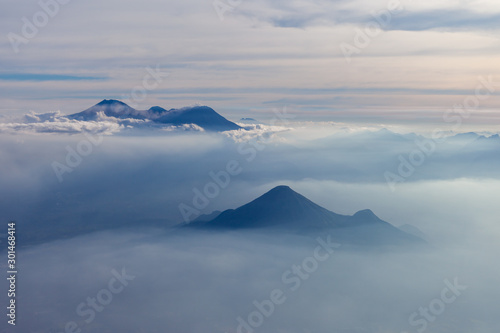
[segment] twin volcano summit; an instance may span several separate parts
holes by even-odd
[[[327,231],[331,233],[334,238],[341,242],[370,245],[390,245],[408,243],[424,243],[424,241],[416,236],[408,233],[380,219],[370,210],[362,210],[351,216],[338,214],[321,207],[289,187],[281,185],[276,187],[254,200],[236,209],[230,209],[208,219],[203,216],[186,225],[187,227],[217,230],[263,229],[298,232],[302,234],[323,232]]]
[[[130,119],[149,120],[155,123],[164,124],[177,125],[194,124],[199,126],[208,131],[224,131],[241,129],[241,127],[225,118],[208,106],[197,106],[174,109],[167,110],[158,106],[154,106],[147,110],[137,110],[122,102],[117,100],[104,100],[99,103],[81,112],[70,115],[67,118],[76,120],[93,121],[98,120],[99,114],[104,113],[105,116],[121,119]]]

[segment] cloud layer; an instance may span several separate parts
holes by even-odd
[[[192,206],[196,190],[202,191],[213,179],[214,175],[226,170],[228,163],[237,163],[241,170],[199,213],[238,207],[279,184],[315,184],[320,187],[322,182],[331,183],[330,191],[337,193],[344,183],[352,193],[337,206],[319,197],[314,198],[327,208],[342,214],[351,214],[363,209],[372,209],[378,201],[364,201],[362,206],[356,191],[364,192],[358,185],[367,183],[375,186],[370,192],[369,198],[385,197],[395,201],[403,191],[411,191],[413,184],[420,182],[440,182],[447,187],[461,179],[498,179],[498,136],[470,134],[452,135],[440,140],[416,134],[398,134],[385,130],[365,130],[347,127],[341,124],[290,123],[286,126],[246,125],[247,129],[222,133],[208,133],[184,129],[139,127],[134,129],[116,122],[94,122],[54,121],[53,115],[30,115],[28,123],[21,124],[19,129],[10,128],[14,133],[3,133],[0,160],[4,172],[0,177],[0,191],[5,198],[1,204],[3,218],[24,221],[20,228],[25,228],[27,237],[51,237],[46,225],[54,225],[54,236],[77,232],[73,225],[82,225],[81,231],[92,231],[102,227],[127,226],[133,225],[139,220],[150,226],[171,226],[184,220],[178,206],[182,203]],[[405,224],[407,218],[391,215],[395,224]],[[412,206],[409,201],[401,204]]]
[[[349,333],[380,332],[415,332],[419,329],[460,332],[499,330],[495,307],[500,291],[497,286],[498,269],[491,265],[498,250],[499,181],[498,166],[498,135],[459,134],[437,144],[434,152],[392,191],[383,175],[387,171],[398,173],[401,155],[407,159],[425,137],[414,134],[397,134],[385,130],[367,131],[336,124],[291,123],[286,126],[248,125],[249,132],[214,133],[174,131],[120,132],[109,135],[89,132],[85,134],[1,133],[0,218],[5,221],[16,220],[23,268],[19,276],[19,317],[16,329],[0,323],[5,332],[63,332],[66,327],[78,327],[82,332],[109,331],[136,332],[246,332],[239,317],[258,332],[342,332]],[[200,212],[240,207],[278,184],[286,184],[329,210],[348,215],[363,209],[371,209],[381,218],[397,226],[409,223],[424,232],[431,246],[420,251],[347,251],[341,247],[323,261],[313,260],[318,241],[300,236],[248,233],[182,233],[168,228],[182,221],[179,203],[192,204],[195,189],[201,190],[232,160],[243,169]],[[28,114],[24,125],[52,123],[60,114]],[[271,298],[278,299],[270,316],[254,314],[265,302]],[[294,273],[297,265],[308,270],[307,276]],[[67,168],[58,176],[53,162]],[[420,309],[431,309],[429,320]]]
[[[246,332],[240,322],[256,323],[255,332],[327,332],[333,329],[337,332],[415,332],[420,329],[461,332],[497,330],[499,326],[492,308],[500,292],[493,281],[499,270],[489,263],[497,246],[477,248],[459,247],[445,249],[439,248],[423,252],[379,253],[354,253],[337,250],[314,267],[295,275],[291,270],[313,257],[317,242],[299,237],[266,236],[255,234],[196,234],[171,236],[144,231],[131,233],[103,233],[45,245],[22,251],[24,272],[19,282],[23,287],[18,298],[20,306],[19,329],[24,331],[59,332],[71,321],[84,332],[106,331],[139,332],[162,332],[166,330],[180,332]],[[275,290],[280,290],[279,304],[262,306],[268,315],[260,318],[254,314],[270,297]],[[117,273],[127,277],[123,289],[116,279]],[[103,297],[110,288],[122,289],[109,298]],[[419,308],[426,308],[432,321],[419,313]],[[438,303],[444,294],[448,301]],[[93,297],[97,308],[90,306]],[[5,332],[20,332],[8,328]],[[460,288],[450,290],[450,285]]]

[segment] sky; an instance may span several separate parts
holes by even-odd
[[[499,120],[493,111],[499,107],[500,74],[498,25],[500,14],[500,5],[490,1],[361,1],[269,1],[214,1],[206,0],[170,1],[75,1],[47,2],[2,0],[0,19],[0,95],[1,115],[19,115],[30,111],[41,112],[60,111],[67,114],[83,110],[106,98],[126,100],[143,109],[158,105],[168,108],[197,104],[209,105],[231,119],[266,116],[273,107],[294,107],[302,119],[340,120],[351,122],[416,123],[436,122],[445,110],[473,95],[482,77],[498,83],[490,97],[481,101],[471,122],[486,124]],[[157,84],[144,86],[144,79],[154,69],[162,74]]]

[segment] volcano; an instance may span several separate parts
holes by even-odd
[[[289,186],[282,185],[274,188],[252,201],[238,208],[224,211],[211,220],[196,221],[186,225],[186,227],[214,230],[247,230],[256,229],[317,234],[318,233],[331,232],[339,242],[370,244],[424,243],[419,237],[405,232],[379,218],[369,209],[362,210],[351,216],[338,214],[324,208],[291,189]]]
[[[200,106],[186,107],[178,109],[172,109],[168,110],[158,106],[154,106],[147,110],[137,110],[120,101],[111,99],[109,100],[104,100],[93,106],[81,112],[70,115],[67,118],[72,119],[86,121],[94,121],[99,120],[100,114],[104,114],[107,117],[112,117],[120,119],[130,119],[149,120],[154,123],[175,125],[177,126],[181,125],[194,124],[208,131],[216,131],[218,132],[241,129],[241,127],[227,119],[208,106]]]

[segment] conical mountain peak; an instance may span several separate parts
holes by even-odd
[[[281,185],[273,188],[264,194],[239,208],[226,210],[210,221],[203,219],[192,223],[187,226],[214,229],[235,229],[276,228],[282,231],[291,231],[303,233],[331,230],[338,238],[348,242],[366,244],[394,244],[400,242],[422,242],[421,238],[405,233],[379,218],[369,209],[362,210],[351,216],[337,214],[316,204],[286,185]]]
[[[312,227],[322,227],[340,225],[344,220],[344,216],[336,214],[320,206],[293,190],[288,186],[282,185],[274,188],[249,203],[234,210],[228,210],[222,213],[212,221],[208,222],[212,226],[226,228],[247,228],[276,227],[280,226],[293,228]]]
[[[118,100],[110,99],[105,99],[103,100],[97,104],[95,105],[98,106],[109,105],[118,104],[123,105],[127,105],[127,104]]]
[[[270,190],[261,196],[261,198],[264,198],[271,197],[279,199],[280,198],[284,199],[291,196],[301,196],[300,194],[296,192],[288,186],[284,185],[279,185]]]
[[[268,193],[271,192],[276,191],[285,192],[291,192],[296,193],[296,192],[292,190],[289,186],[285,185],[278,185],[269,191]]]

